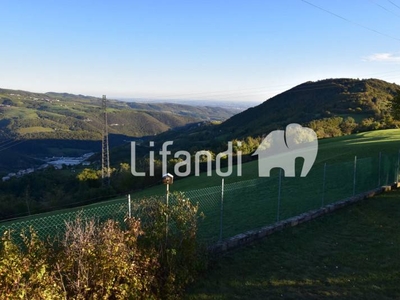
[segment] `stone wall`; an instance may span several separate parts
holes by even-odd
[[[219,253],[227,251],[231,249],[245,245],[268,236],[287,227],[293,227],[303,223],[314,219],[360,201],[391,190],[393,188],[398,188],[398,183],[394,186],[385,186],[360,194],[348,198],[338,202],[327,205],[319,209],[312,210],[302,214],[264,227],[239,234],[230,238],[219,242],[209,247],[209,250],[213,253]]]

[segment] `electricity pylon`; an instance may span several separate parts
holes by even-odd
[[[106,95],[102,95],[102,103],[103,121],[102,144],[102,182],[103,186],[111,184],[110,183],[110,172],[109,151],[108,130],[107,109],[107,104]]]

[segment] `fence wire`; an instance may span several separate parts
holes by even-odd
[[[0,224],[0,232],[1,236],[5,231],[10,231],[15,241],[20,244],[21,240],[20,234],[23,230],[27,230],[31,227],[38,233],[39,237],[44,238],[50,237],[55,238],[60,237],[64,234],[66,226],[66,222],[72,222],[79,216],[83,219],[90,219],[94,218],[97,221],[102,222],[111,218],[116,220],[122,223],[127,214],[128,208],[128,204],[125,200],[125,198],[121,198],[112,201],[112,203],[99,203],[97,206],[85,207],[68,211],[57,212],[35,215],[20,220],[12,221]]]
[[[399,171],[399,154],[391,155],[380,153],[378,157],[358,158],[348,162],[329,164],[320,164],[313,167],[307,177],[285,177],[283,172],[272,172],[272,177],[261,177],[254,179],[228,183],[229,178],[225,179],[225,184],[199,189],[184,191],[184,195],[194,204],[199,204],[199,211],[204,213],[205,219],[200,221],[198,235],[201,240],[210,244],[250,230],[259,228],[344,199],[376,188],[383,185],[388,185],[398,181]],[[127,197],[67,211],[56,212],[33,216],[19,220],[0,224],[0,234],[7,230],[12,230],[16,239],[19,239],[19,235],[22,229],[33,227],[42,237],[63,235],[65,228],[65,222],[72,221],[80,214],[81,218],[87,219],[92,218],[101,221],[112,218],[122,223],[129,210]],[[174,201],[172,196],[170,204]]]

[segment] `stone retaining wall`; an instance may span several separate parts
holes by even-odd
[[[287,227],[293,227],[303,223],[317,218],[324,215],[335,211],[339,209],[360,201],[391,190],[393,188],[397,188],[398,184],[391,186],[385,186],[360,194],[348,198],[338,202],[327,205],[319,209],[312,210],[297,216],[254,230],[251,230],[237,235],[225,240],[219,242],[209,247],[209,250],[213,253],[219,253],[227,251],[231,249],[245,245],[268,236]]]

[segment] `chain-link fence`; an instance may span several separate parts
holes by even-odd
[[[325,163],[314,166],[307,177],[285,178],[283,171],[275,170],[270,177],[261,177],[254,179],[228,183],[229,178],[220,180],[222,185],[193,190],[184,191],[185,196],[193,203],[198,203],[200,211],[206,215],[199,225],[199,236],[202,241],[211,244],[238,234],[274,223],[352,196],[361,193],[374,189],[379,186],[391,184],[398,181],[399,171],[399,155],[392,155],[380,154],[379,157],[358,159],[356,156],[353,161],[333,164]],[[130,212],[129,200],[125,197],[89,206],[28,217],[20,220],[0,224],[0,235],[6,230],[12,229],[17,239],[22,229],[32,226],[41,236],[56,236],[64,233],[65,222],[74,220],[79,213],[82,218],[95,218],[100,221],[111,218],[121,222]]]
[[[17,242],[21,241],[20,233],[24,230],[28,230],[30,226],[37,232],[40,237],[45,238],[49,237],[56,238],[64,234],[66,222],[74,221],[79,216],[83,219],[89,219],[93,218],[98,221],[101,222],[111,218],[123,223],[123,221],[127,214],[128,208],[128,204],[125,197],[114,200],[85,207],[42,214],[30,216],[16,221],[11,221],[0,224],[0,235],[7,230],[10,231]]]
[[[184,192],[186,196],[194,203],[199,203],[199,207],[206,217],[199,226],[199,236],[209,244],[228,238],[241,233],[275,223],[301,214],[373,189],[383,185],[388,185],[398,181],[399,167],[399,158],[397,154],[390,155],[380,154],[379,157],[358,159],[356,156],[353,161],[333,164],[324,163],[313,167],[307,177],[284,177],[284,171],[277,171],[270,177],[262,177],[255,179],[231,183],[221,180],[221,186],[217,186]]]

